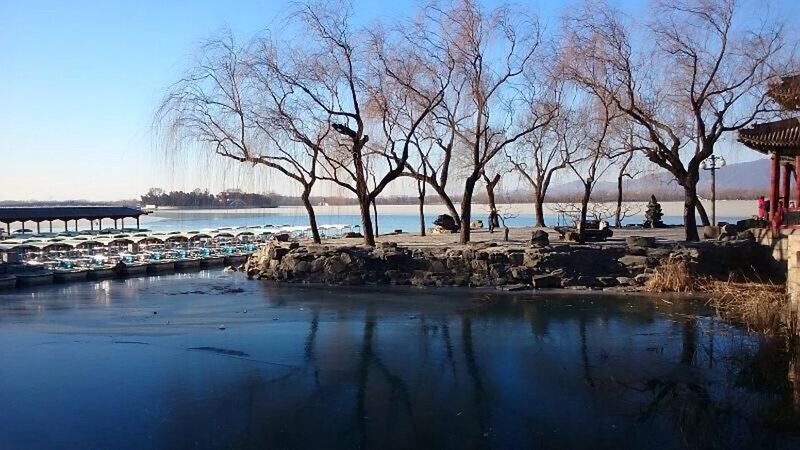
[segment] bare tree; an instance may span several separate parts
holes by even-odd
[[[166,129],[168,143],[177,147],[185,145],[203,148],[230,159],[254,165],[262,165],[281,173],[302,186],[301,198],[307,212],[314,241],[321,242],[310,194],[318,178],[317,163],[321,146],[330,130],[324,122],[307,123],[298,116],[303,106],[291,101],[288,86],[274,77],[274,73],[257,63],[263,48],[247,49],[236,45],[232,37],[228,37],[211,40],[202,47],[198,60],[181,79],[170,87],[156,115],[156,124]]]
[[[459,58],[452,30],[445,28],[446,24],[442,22],[442,9],[438,7],[424,8],[414,20],[402,23],[398,31],[409,44],[410,48],[427,60],[432,67],[440,69],[430,74],[440,79],[440,85],[447,79],[449,86],[443,94],[441,100],[421,124],[415,137],[415,153],[406,164],[405,176],[413,178],[430,186],[444,204],[457,224],[460,225],[460,217],[448,189],[448,183],[458,169],[454,161],[459,146],[458,131],[459,122],[464,120],[462,110],[466,100],[467,81],[455,65],[463,65]]]
[[[460,215],[451,196],[446,189],[454,171],[453,158],[457,147],[456,133],[456,120],[455,115],[461,100],[461,88],[451,86],[442,101],[420,128],[418,139],[415,146],[417,151],[412,160],[408,162],[404,175],[410,177],[431,187],[445,205],[456,224],[460,226]]]
[[[586,224],[588,207],[592,192],[597,182],[613,164],[613,151],[611,143],[614,130],[614,122],[618,117],[609,98],[599,95],[599,91],[592,90],[586,95],[577,95],[574,108],[564,112],[564,126],[560,130],[560,138],[562,151],[565,155],[563,159],[582,185],[583,190],[580,201],[580,214],[578,220],[579,236],[583,240]]]
[[[426,182],[422,179],[417,179],[415,180],[418,192],[419,206],[420,236],[426,236],[425,208],[426,188]],[[424,178],[427,174],[426,173],[426,168],[424,163],[420,163],[420,172]]]
[[[279,39],[269,36],[257,39],[253,44],[252,70],[260,81],[262,90],[272,103],[280,106],[279,122],[285,122],[293,139],[314,150],[315,179],[331,182],[352,192],[358,200],[366,245],[374,245],[373,221],[369,210],[378,195],[401,174],[409,153],[410,138],[424,118],[439,101],[446,84],[437,84],[426,77],[427,65],[413,54],[409,54],[403,42],[391,42],[392,36],[380,33],[379,25],[372,30],[352,28],[352,5],[342,2],[328,3],[309,3],[299,5],[289,22],[304,32],[304,39]],[[257,126],[268,129],[277,119],[268,114],[263,121],[256,121]],[[367,130],[374,131],[378,137],[371,140]]]
[[[591,201],[587,207],[587,217],[597,221],[608,220],[614,219],[617,213],[616,205],[612,206],[610,203]],[[561,202],[555,203],[554,207],[564,215],[575,221],[579,221],[580,219],[582,208],[580,201],[575,202]],[[641,206],[633,204],[624,204],[619,214],[622,221],[626,218],[640,214],[642,210]]]
[[[636,153],[634,151],[630,151],[622,155],[619,164],[616,178],[617,184],[617,193],[616,206],[614,216],[614,227],[621,227],[623,218],[623,192],[624,194],[623,184],[625,177],[632,179],[635,177],[634,172],[629,171],[631,164]]]
[[[620,141],[618,147],[610,157],[615,160],[617,171],[616,179],[617,187],[617,193],[615,210],[613,216],[615,227],[621,227],[626,214],[626,210],[631,209],[623,207],[624,181],[625,178],[632,179],[636,178],[643,171],[634,163],[638,160],[637,156],[641,155],[643,147],[646,143],[637,138],[632,127],[632,123],[623,120],[621,125],[617,127],[616,138]]]
[[[456,112],[453,128],[459,159],[465,170],[464,185],[460,208],[461,235],[459,240],[463,244],[469,242],[472,199],[475,187],[482,176],[487,165],[508,146],[548,123],[554,112],[553,103],[544,101],[546,90],[538,89],[543,81],[536,77],[536,66],[543,54],[542,38],[539,24],[527,12],[503,6],[488,10],[470,0],[460,0],[442,7],[436,4],[429,5],[427,9],[446,36],[453,59],[459,63],[458,75],[463,83],[454,84],[464,89],[462,103]]]
[[[488,200],[488,205],[491,212],[497,210],[496,198],[496,194],[495,189],[501,180],[502,176],[500,172],[497,172],[491,177],[487,175],[486,170],[482,171],[482,177],[484,181]]]
[[[657,2],[649,15],[654,19],[642,31],[653,46],[633,44],[630,33],[639,30],[619,12],[606,5],[588,5],[577,10],[566,20],[566,39],[569,57],[566,61],[575,79],[602,90],[613,99],[616,107],[637,123],[639,134],[650,142],[644,152],[651,161],[669,171],[684,189],[684,219],[686,240],[699,240],[695,217],[700,163],[714,152],[715,146],[725,133],[743,128],[769,113],[770,109],[765,94],[766,84],[779,66],[777,59],[783,48],[783,27],[774,21],[760,21],[744,14],[734,0],[711,0],[698,3],[680,0]]]
[[[558,116],[547,127],[542,127],[531,133],[510,149],[506,151],[506,156],[509,162],[522,179],[532,188],[534,196],[534,208],[535,218],[534,227],[546,227],[543,207],[549,187],[555,173],[567,167],[568,163],[568,153],[564,152],[559,145],[559,127],[564,125],[564,118]]]

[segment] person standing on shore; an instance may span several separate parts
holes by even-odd
[[[760,219],[764,219],[765,217],[765,199],[763,195],[762,195],[757,198],[757,218]]]
[[[489,232],[492,233],[494,232],[494,228],[499,225],[498,220],[498,214],[496,210],[492,209],[489,214],[488,217],[488,224]]]

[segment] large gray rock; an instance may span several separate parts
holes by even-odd
[[[430,271],[436,273],[441,273],[447,271],[447,267],[445,261],[438,259],[428,259],[428,266]]]
[[[563,270],[566,277],[575,277],[583,275],[596,276],[604,276],[623,275],[627,273],[624,266],[616,260],[622,254],[621,250],[594,247],[578,246],[566,246],[557,248],[557,251],[542,252],[533,267],[540,272],[551,273],[556,270]]]
[[[506,274],[506,265],[501,263],[494,263],[489,266],[489,273],[490,277],[494,279],[498,279],[502,277]]]
[[[326,259],[324,265],[324,269],[326,273],[332,276],[336,276],[344,272],[348,269],[347,265],[338,257],[331,257]]]
[[[532,276],[532,269],[528,267],[522,266],[513,266],[507,271],[506,276],[507,276],[514,280],[524,281],[526,282],[530,280]]]
[[[516,251],[512,252],[508,252],[507,256],[509,264],[513,266],[519,266],[523,265],[525,257],[524,253],[520,251]]]
[[[411,284],[414,286],[431,286],[435,284],[432,273],[427,271],[414,271],[410,279]]]
[[[489,259],[491,263],[504,263],[502,264],[508,263],[509,259],[509,257],[506,253],[502,252],[491,252],[493,253],[489,253]]]
[[[513,292],[514,292],[532,289],[530,285],[522,284],[509,284],[511,285],[499,286],[498,285],[498,289],[500,289],[504,291]]]
[[[671,248],[648,248],[645,253],[647,257],[658,259],[666,258],[671,252]]]
[[[537,230],[532,233],[530,244],[531,246],[540,247],[549,245],[549,237],[548,233],[542,230]]]
[[[619,262],[627,267],[644,267],[648,266],[650,262],[650,258],[646,256],[626,255],[618,259]]]
[[[647,282],[652,276],[653,275],[646,273],[642,273],[644,274],[640,274],[635,277],[634,278],[634,282],[638,284],[643,284]]]
[[[458,226],[457,226],[456,222],[452,216],[445,214],[437,216],[433,223],[437,226],[445,230],[450,231],[454,231],[458,230]]]
[[[390,284],[397,285],[406,285],[410,283],[410,275],[408,272],[399,270],[387,270],[385,273],[385,278]]]
[[[655,237],[633,236],[627,236],[626,239],[626,243],[628,247],[639,247],[646,248],[655,246],[656,241]]]
[[[720,227],[720,232],[717,240],[731,240],[736,238],[738,231],[737,227],[732,224],[726,224]]]
[[[611,287],[619,285],[619,280],[615,277],[597,277],[596,280],[601,287]]]
[[[702,234],[704,239],[717,239],[720,235],[721,232],[720,227],[714,226],[704,226],[702,230]]]
[[[617,277],[616,279],[618,284],[624,286],[631,285],[634,281],[632,278],[628,277]]]
[[[473,271],[478,272],[482,272],[484,273],[488,271],[489,264],[488,261],[484,259],[485,260],[473,260],[471,263],[471,267]]]
[[[298,275],[302,275],[308,272],[311,267],[310,263],[306,261],[300,261],[296,264],[295,264],[293,269],[294,273]]]
[[[274,234],[271,239],[274,241],[279,242],[288,242],[291,236],[287,233],[280,233],[278,234]]]
[[[467,263],[463,257],[456,256],[452,256],[447,258],[446,262],[447,268],[453,271],[461,271],[467,267]]]
[[[532,277],[532,286],[537,289],[553,288],[557,288],[561,287],[561,279],[554,275],[549,274],[547,275],[537,275]]]
[[[280,260],[287,254],[291,251],[287,248],[274,246],[270,246],[267,252],[268,259],[273,260]]]
[[[591,276],[583,275],[576,278],[578,279],[573,279],[571,285],[574,286],[581,286],[591,288],[599,287],[603,287],[603,283],[599,278]]]

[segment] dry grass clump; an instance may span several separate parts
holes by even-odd
[[[722,317],[744,323],[752,330],[765,334],[778,334],[787,330],[787,314],[788,296],[784,286],[770,282],[736,281],[729,279],[728,281],[708,280],[702,283],[701,289],[710,295],[707,304],[715,308]]]
[[[795,325],[788,316],[788,308],[789,298],[784,285],[766,281],[749,279],[742,274],[724,281],[698,277],[693,272],[688,262],[681,257],[671,256],[656,269],[649,280],[645,283],[645,289],[650,292],[705,292],[709,297],[707,304],[717,310],[718,314],[726,319],[742,323],[752,330],[769,335],[795,332]]]
[[[694,291],[697,285],[697,279],[693,274],[687,261],[682,258],[671,255],[656,269],[653,274],[645,283],[645,289],[649,292],[690,292]]]

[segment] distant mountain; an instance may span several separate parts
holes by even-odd
[[[716,176],[717,197],[722,198],[751,198],[756,192],[766,194],[769,180],[769,159],[760,159],[754,161],[731,164],[717,171]],[[624,182],[625,195],[648,196],[654,193],[657,197],[680,198],[683,191],[670,173],[664,171],[647,175],[631,180],[627,178]],[[549,193],[554,196],[563,196],[576,195],[582,191],[582,184],[578,181],[572,181],[567,183],[551,186]],[[616,181],[599,181],[596,186],[594,191],[597,196],[613,196],[617,189]],[[701,197],[710,197],[711,180],[710,172],[701,170],[701,178],[698,187]]]
[[[755,161],[727,165],[716,173],[716,180],[717,190],[724,189],[732,189],[736,190],[757,189],[767,190],[769,183],[769,159],[760,159]],[[710,173],[704,170],[701,176],[701,187],[705,190],[710,189]]]

